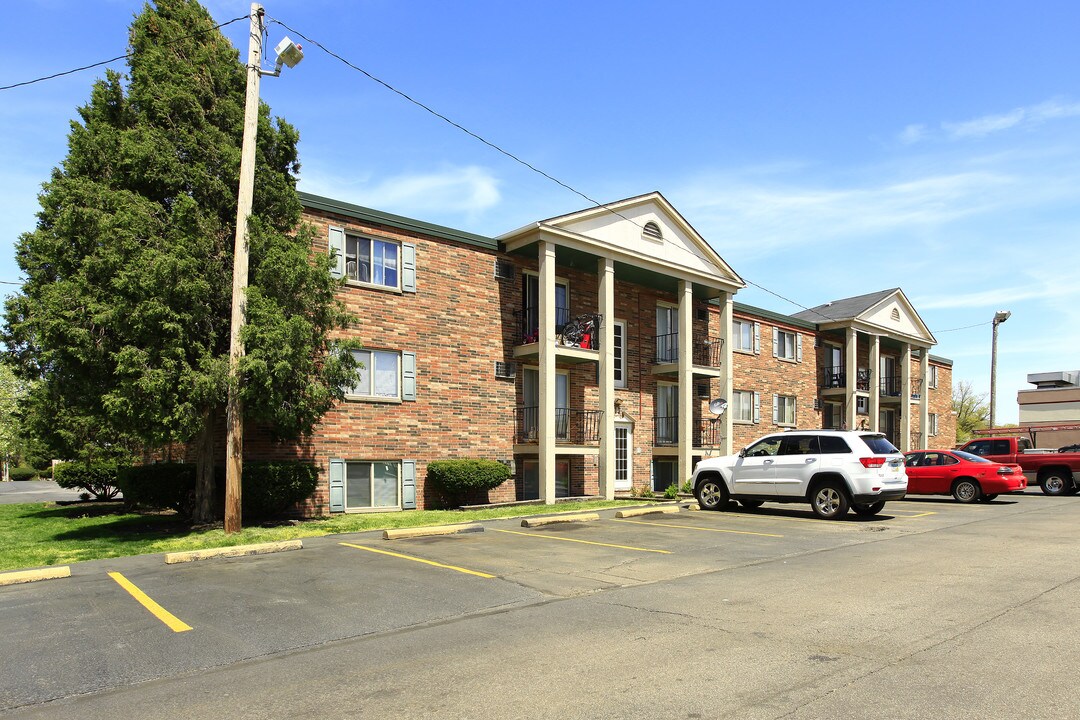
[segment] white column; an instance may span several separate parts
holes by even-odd
[[[693,323],[693,283],[680,279],[678,291],[679,296],[678,309],[678,470],[677,485],[681,485],[691,478],[693,471],[692,447],[693,433],[693,382],[692,369]]]
[[[615,282],[614,261],[609,258],[601,258],[598,262],[598,277],[599,313],[602,317],[600,336],[599,385],[599,408],[601,413],[598,479],[600,496],[609,500],[614,498],[615,478],[615,413],[614,409],[615,391],[614,368],[614,322],[615,312],[614,289]]]
[[[919,375],[920,399],[919,403],[920,419],[920,448],[911,449],[924,449],[930,446],[929,425],[929,348],[921,348]]]
[[[871,371],[871,376],[869,388],[870,392],[868,409],[869,415],[869,427],[874,431],[880,431],[880,406],[881,380],[875,376],[880,366],[880,335],[871,335],[868,364]]]
[[[555,500],[556,435],[556,406],[555,301],[555,244],[541,240],[539,244],[539,315],[538,319],[539,361],[539,405],[538,409],[539,453],[538,461],[540,497],[546,504],[553,504]]]
[[[902,346],[901,361],[901,377],[900,381],[901,387],[899,411],[901,412],[900,448],[903,452],[911,449],[911,406],[910,399],[912,374],[911,369],[911,345],[905,342]]]
[[[845,375],[846,379],[845,390],[846,399],[845,410],[845,429],[854,430],[857,426],[856,401],[856,389],[858,369],[857,364],[857,331],[853,328],[847,328],[846,332],[845,355]]]
[[[720,316],[720,335],[723,339],[723,351],[720,382],[720,396],[730,403],[733,396],[734,386],[734,375],[732,342],[731,338],[733,314],[733,293],[722,293],[719,298]],[[721,420],[723,440],[720,452],[725,455],[732,454],[733,450],[733,414],[729,411],[722,416]]]

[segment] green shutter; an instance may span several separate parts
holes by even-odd
[[[330,499],[329,504],[331,513],[344,512],[344,490],[345,468],[345,461],[341,459],[335,459],[331,458],[329,462],[329,493]]]
[[[402,255],[402,272],[401,279],[402,291],[416,293],[416,246],[412,243],[402,243],[401,247]]]
[[[401,464],[402,472],[402,509],[416,509],[416,460],[403,460]]]
[[[335,262],[334,266],[331,269],[331,274],[335,277],[343,277],[345,268],[345,232],[343,228],[331,226],[328,232],[328,252]]]
[[[417,388],[416,379],[416,353],[412,352],[402,352],[402,401],[415,401]]]

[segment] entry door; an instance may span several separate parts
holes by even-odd
[[[661,445],[675,444],[678,440],[678,385],[662,385],[657,386],[656,407],[656,444]]]
[[[525,408],[524,429],[527,437],[534,439],[537,435],[539,420],[538,412],[539,404],[539,370],[535,368],[525,368],[523,375],[523,404]],[[556,372],[556,436],[560,439],[566,439],[569,428],[569,414],[567,409],[569,400],[568,383],[568,375],[563,372]]]
[[[898,426],[896,412],[890,409],[888,410],[882,409],[879,414],[879,431],[885,434],[889,441],[898,447],[900,446],[898,436]]]
[[[632,426],[628,423],[616,423],[615,428],[615,481],[614,490],[619,491],[627,491],[632,489]]]

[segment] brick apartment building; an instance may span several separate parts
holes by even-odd
[[[884,431],[901,449],[953,444],[955,422],[951,412],[951,362],[928,354],[935,340],[899,288],[837,301],[789,317],[733,302],[744,282],[660,193],[653,193],[531,224],[500,237],[490,238],[302,193],[306,220],[319,229],[316,251],[336,253],[342,299],[358,320],[345,334],[364,343],[358,355],[364,366],[357,384],[302,445],[276,445],[249,432],[247,458],[304,457],[327,469],[308,512],[389,511],[433,506],[438,500],[436,488],[425,487],[426,464],[437,459],[486,458],[508,463],[513,477],[479,501],[494,502],[579,496],[603,496],[646,486],[658,491],[687,480],[699,457],[733,452],[761,434],[783,428],[860,427]],[[727,398],[728,411],[718,416],[708,410],[710,399]]]

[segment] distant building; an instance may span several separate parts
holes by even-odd
[[[1019,425],[1026,430],[1035,434],[1035,442],[1038,447],[1051,448],[1080,443],[1080,371],[1059,371],[1055,372],[1028,374],[1027,381],[1036,387],[1018,391],[1017,399],[1019,407]]]

